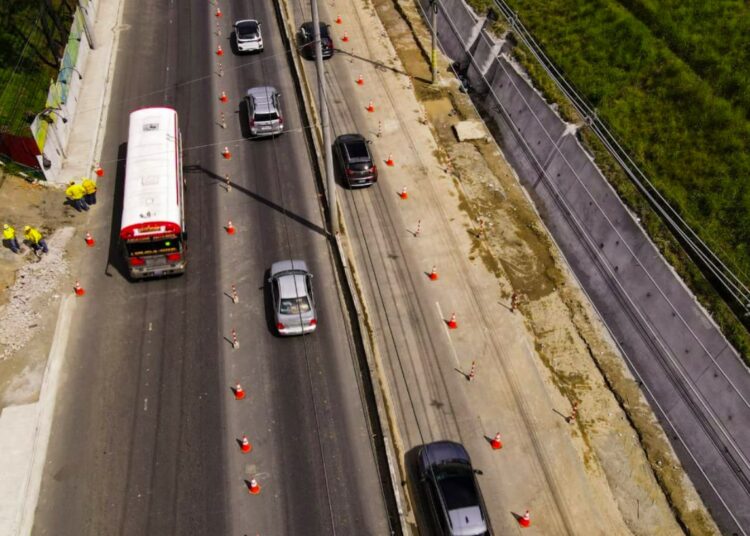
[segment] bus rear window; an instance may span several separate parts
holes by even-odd
[[[129,256],[143,256],[174,253],[180,251],[180,246],[179,241],[175,238],[164,239],[149,241],[132,241],[126,242],[126,248]]]

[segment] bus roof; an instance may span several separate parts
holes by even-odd
[[[168,232],[181,232],[181,191],[179,167],[181,162],[179,135],[176,110],[165,107],[151,107],[133,111],[130,115],[121,228],[121,237],[126,238]]]

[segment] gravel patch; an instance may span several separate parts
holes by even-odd
[[[62,280],[69,273],[69,265],[65,257],[65,249],[68,242],[75,232],[73,227],[59,228],[48,240],[49,253],[42,256],[41,260],[36,260],[32,252],[25,253],[32,259],[18,270],[15,283],[8,291],[8,303],[0,309],[0,316],[3,320],[0,324],[0,360],[6,359],[12,354],[20,349],[34,336],[35,332],[31,327],[40,322],[43,310],[48,306],[50,299]]]

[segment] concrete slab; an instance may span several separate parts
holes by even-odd
[[[483,139],[488,136],[485,126],[481,122],[467,120],[469,121],[461,121],[453,126],[456,135],[459,141],[463,142],[464,141]]]

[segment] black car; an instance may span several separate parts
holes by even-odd
[[[314,26],[312,22],[305,22],[300,27],[298,33],[299,38],[298,43],[301,54],[311,59],[315,58]],[[320,30],[322,53],[322,58],[325,59],[332,57],[334,53],[333,41],[330,35],[328,24],[320,22]]]
[[[342,176],[346,181],[350,188],[369,186],[376,182],[378,177],[378,172],[377,167],[374,163],[369,147],[369,142],[362,136],[358,134],[345,134],[336,138],[334,145],[334,153],[341,169]]]
[[[468,453],[461,444],[450,441],[438,441],[423,446],[419,452],[418,459],[420,480],[424,487],[429,510],[432,516],[437,533],[447,536],[490,536],[492,532],[488,516]]]

